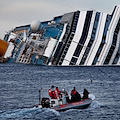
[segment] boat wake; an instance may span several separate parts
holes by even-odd
[[[48,119],[52,117],[52,118],[59,117],[60,116],[59,112],[58,112],[55,110],[47,108],[42,108],[42,109],[34,107],[35,108],[26,108],[14,110],[4,111],[6,112],[0,112],[0,120],[11,119],[33,119],[34,120],[40,118],[44,119]]]
[[[87,109],[93,109],[98,108],[102,106],[103,106],[103,104],[97,101],[93,101]]]
[[[87,111],[91,110],[102,107],[103,105],[104,107],[104,105],[97,101],[93,101],[89,106],[88,108],[84,109],[70,109],[64,112],[68,113],[66,112],[77,111]]]
[[[5,111],[5,112],[0,111],[0,120],[4,120],[13,119],[11,120],[18,119],[27,119],[36,120],[41,118],[45,120],[46,119],[51,119],[51,118],[55,119],[59,119],[60,117],[60,113],[57,111],[53,109],[45,108],[38,108],[35,107],[31,108],[25,108],[14,110]],[[104,105],[102,104],[101,103],[97,101],[93,101],[87,109],[78,109],[80,110],[76,109],[72,109],[65,111],[64,112],[64,113],[74,111],[83,111],[90,110],[101,107],[102,106]]]

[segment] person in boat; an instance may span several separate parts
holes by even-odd
[[[56,88],[55,88],[52,84],[51,89],[48,90],[48,93],[52,100],[53,99],[58,99],[59,101],[60,97],[60,92],[57,86]]]
[[[76,89],[75,86],[71,92],[71,102],[76,102],[77,100],[76,93]]]
[[[60,99],[62,96],[61,91],[57,88],[59,87],[56,87],[55,92],[58,99]]]
[[[55,89],[53,85],[52,85],[50,89],[49,88],[48,93],[51,98],[51,99],[55,99],[56,98],[55,93]]]
[[[81,101],[81,96],[76,90],[76,93],[77,101]]]
[[[58,87],[56,87],[56,91],[59,93],[60,93],[60,89],[59,91]]]
[[[81,101],[81,95],[77,92],[75,86],[71,92],[71,102],[74,102]]]
[[[61,94],[62,92],[62,97],[65,97],[67,103],[68,102],[69,104],[69,97],[67,91],[64,89],[62,89]]]
[[[89,93],[87,89],[84,89],[83,94],[83,99],[88,99],[88,97]]]

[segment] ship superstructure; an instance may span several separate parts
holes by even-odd
[[[97,12],[96,10],[82,11],[77,11],[69,13],[59,16],[53,18],[52,20],[48,21],[41,22],[37,21],[33,21],[30,25],[20,26],[10,31],[5,35],[4,40],[5,41],[9,44],[4,54],[4,58],[8,58],[9,56],[9,61],[7,62],[13,62],[30,64],[51,65],[57,65],[61,66],[72,65],[90,65],[88,66],[95,65],[120,65],[120,6],[115,6],[115,7],[111,15],[101,12]]]

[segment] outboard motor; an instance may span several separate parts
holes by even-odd
[[[42,98],[41,104],[43,108],[50,108],[50,102],[49,98]]]

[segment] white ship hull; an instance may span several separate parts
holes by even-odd
[[[4,58],[10,57],[8,58],[10,58],[9,62],[13,62],[29,64],[50,65],[66,66],[73,65],[77,65],[75,66],[81,65],[85,66],[98,65],[120,65],[120,10],[120,6],[115,6],[115,8],[112,14],[110,15],[106,13],[100,12],[94,11],[96,10],[86,11],[77,11],[69,13],[59,16],[53,18],[52,20],[43,22],[35,21],[33,21],[30,25],[22,26],[17,27],[9,32],[9,33],[5,35],[4,41],[8,42],[9,44],[8,48],[4,54]]]

